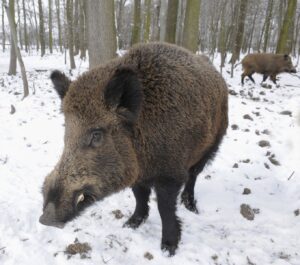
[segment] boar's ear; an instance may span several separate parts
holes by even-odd
[[[143,98],[143,95],[140,82],[134,70],[130,67],[119,67],[115,72],[107,84],[104,91],[104,99],[107,106],[111,108],[115,109],[118,114],[125,118],[125,121],[129,123],[134,123],[138,117],[140,111]]]
[[[287,60],[288,60],[289,56],[288,54],[284,54],[284,59]]]
[[[57,70],[56,70],[51,73],[50,78],[51,79],[55,89],[57,92],[61,99],[63,99],[70,85],[71,81],[66,75]]]

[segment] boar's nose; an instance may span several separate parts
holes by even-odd
[[[44,225],[51,226],[59,228],[63,228],[65,223],[57,221],[55,217],[55,207],[53,203],[49,203],[46,207],[44,211],[44,212],[39,219],[39,222]]]
[[[294,67],[291,71],[291,73],[296,73],[296,69]]]

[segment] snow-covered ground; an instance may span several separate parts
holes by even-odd
[[[8,54],[0,53],[0,265],[65,264],[162,264],[263,265],[271,264],[278,265],[300,265],[300,81],[299,77],[284,74],[280,75],[279,87],[263,88],[258,84],[263,77],[254,74],[257,86],[248,81],[243,88],[240,84],[241,68],[237,67],[234,78],[230,78],[226,68],[222,71],[231,91],[229,112],[230,126],[216,159],[198,178],[195,190],[200,215],[193,214],[178,204],[178,214],[183,222],[182,239],[176,255],[170,259],[160,251],[161,224],[154,193],[151,197],[150,215],[146,223],[135,231],[121,226],[134,210],[135,200],[129,189],[107,198],[91,207],[81,216],[67,225],[63,230],[42,226],[38,221],[42,211],[41,187],[45,176],[57,162],[63,147],[64,120],[60,110],[60,102],[48,78],[51,70],[58,69],[70,74],[62,56],[58,54],[42,58],[32,55],[24,58],[27,69],[31,95],[22,102],[22,82],[19,74],[15,77],[7,76]],[[85,255],[68,256],[65,252],[67,246],[77,239],[82,243],[87,242],[92,249]],[[250,205],[254,220],[249,220],[243,217],[239,210],[242,204]],[[73,71],[71,79],[87,69],[89,63],[77,61],[77,65],[81,68]],[[245,188],[250,189],[250,195],[243,194]],[[15,113],[11,114],[11,105],[15,106]],[[114,210],[120,210],[121,214],[113,214]]]

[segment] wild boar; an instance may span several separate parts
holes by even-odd
[[[243,72],[241,76],[241,81],[244,85],[244,79],[247,75],[254,84],[255,82],[252,76],[254,73],[258,73],[263,74],[263,83],[270,75],[270,79],[276,84],[276,75],[283,72],[292,73],[296,73],[296,70],[292,63],[291,57],[286,54],[279,54],[257,53],[249,54],[243,58],[242,62]]]
[[[55,71],[50,75],[55,88],[62,100],[62,108],[65,118],[64,151],[54,170],[46,177],[43,187],[44,206],[40,222],[46,225],[61,227],[78,215],[91,204],[127,187],[131,187],[136,200],[135,212],[124,225],[136,229],[147,219],[149,211],[148,202],[152,187],[156,193],[158,207],[162,222],[162,235],[161,248],[174,256],[181,234],[181,225],[176,213],[176,199],[182,187],[184,187],[181,197],[186,208],[197,213],[196,202],[194,198],[194,187],[197,175],[202,171],[206,163],[213,158],[216,152],[228,125],[228,92],[226,84],[221,76],[212,65],[201,61],[196,55],[174,45],[159,43],[153,43],[134,46],[124,56],[86,72],[75,81],[71,81],[59,71]]]

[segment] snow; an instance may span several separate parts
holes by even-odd
[[[0,264],[8,265],[13,264],[145,264],[229,264],[249,264],[300,265],[300,217],[293,212],[300,208],[300,81],[299,77],[281,73],[278,87],[272,85],[271,89],[264,88],[259,85],[262,77],[255,74],[256,86],[248,80],[243,88],[240,84],[241,67],[237,67],[232,79],[229,75],[230,65],[222,71],[230,89],[238,94],[229,97],[229,111],[230,123],[227,134],[214,161],[199,176],[194,190],[200,214],[191,213],[179,203],[177,212],[183,223],[182,238],[176,255],[170,258],[160,250],[161,230],[161,223],[154,194],[151,195],[149,218],[139,229],[133,230],[121,226],[134,210],[135,200],[129,188],[93,205],[82,215],[70,223],[62,230],[41,225],[38,221],[42,211],[42,201],[41,188],[44,178],[51,170],[59,158],[63,148],[64,121],[60,108],[60,100],[52,88],[49,78],[51,70],[59,69],[70,75],[72,79],[88,68],[88,62],[77,59],[76,63],[80,68],[70,72],[61,54],[48,55],[42,58],[38,55],[23,56],[28,73],[31,95],[22,102],[22,82],[19,72],[16,77],[6,76],[9,58],[8,54],[0,53],[0,245]],[[77,239],[81,242],[87,242],[92,248],[85,259],[78,254],[69,258],[64,252],[67,246]],[[240,204],[248,204],[253,209],[260,209],[253,221],[246,220],[240,213]],[[118,220],[111,211],[120,209],[124,216]],[[257,143],[261,140],[268,140],[271,147],[260,147]],[[273,165],[269,159],[272,155],[281,165]],[[143,256],[147,251],[154,256],[150,261]],[[242,195],[244,188],[250,188],[251,194]],[[242,118],[246,114],[250,115],[254,121]],[[15,114],[10,114],[12,104],[16,110]],[[279,113],[291,110],[291,116]],[[220,62],[217,57],[214,62],[217,68]],[[234,130],[230,125],[237,125],[238,129]],[[269,134],[262,133],[268,129]],[[239,167],[233,167],[236,162]]]

